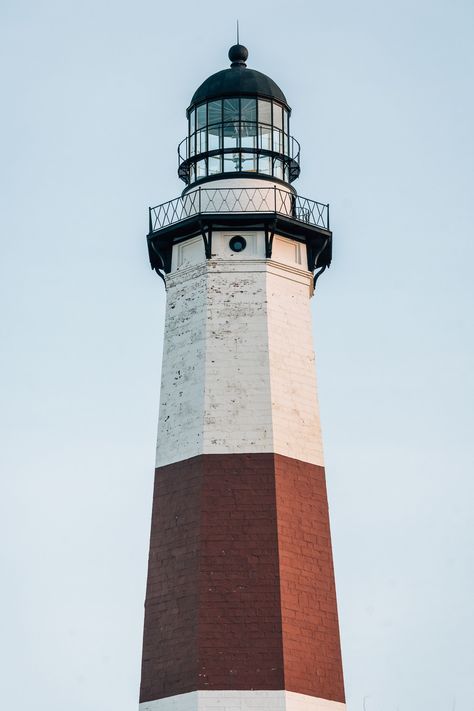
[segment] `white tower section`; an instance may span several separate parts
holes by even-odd
[[[172,270],[166,277],[167,303],[156,467],[202,454],[225,453],[272,452],[323,466],[323,457],[316,390],[316,379],[311,329],[310,298],[313,291],[313,278],[307,267],[306,248],[300,243],[278,235],[274,235],[272,259],[265,258],[265,237],[263,232],[241,232],[247,244],[242,252],[234,252],[228,244],[235,235],[235,231],[219,231],[212,235],[212,258],[206,260],[202,237],[196,237],[173,247]]]

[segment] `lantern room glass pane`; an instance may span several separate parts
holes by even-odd
[[[190,183],[194,182],[195,180],[195,167],[194,163],[192,163],[189,168],[189,177]]]
[[[195,129],[195,111],[194,109],[190,112],[189,119],[189,132],[190,134],[194,133]]]
[[[221,141],[222,127],[219,123],[218,125],[210,126],[208,129],[208,151],[220,149],[221,145]]]
[[[282,133],[280,130],[274,129],[273,134],[273,151],[281,153],[283,149],[282,140]]]
[[[236,172],[240,171],[240,154],[236,153],[232,154],[224,154],[223,158],[224,162],[224,172]]]
[[[274,177],[281,179],[283,179],[283,165],[282,161],[278,159],[274,159],[274,169],[273,173]]]
[[[238,147],[239,139],[239,123],[238,122],[234,123],[223,123],[223,140],[224,148],[234,148]]]
[[[203,129],[196,132],[196,152],[197,154],[205,152],[207,150],[206,131],[207,130]]]
[[[206,116],[206,111],[207,105],[203,104],[197,107],[197,129],[202,128],[207,125]]]
[[[242,153],[241,157],[242,167],[242,171],[249,172],[256,172],[257,168],[257,158],[256,154]]]
[[[257,123],[252,123],[242,122],[241,127],[241,143],[242,147],[247,148],[257,148]]]
[[[258,155],[258,172],[267,175],[271,175],[271,160],[269,156],[263,155]]]
[[[273,125],[277,128],[282,129],[283,127],[282,111],[282,107],[278,104],[274,102],[273,103]]]
[[[237,98],[235,99],[224,99],[223,104],[223,118],[224,122],[239,122],[239,99]]]
[[[222,159],[221,154],[217,156],[210,156],[208,159],[208,171],[209,175],[217,174],[222,172]]]
[[[205,160],[201,160],[196,163],[196,179],[207,176],[206,164],[206,160],[204,159]]]
[[[255,98],[241,98],[241,121],[256,122],[256,112],[257,106]]]
[[[262,99],[258,99],[258,119],[259,123],[271,124],[271,102]]]
[[[271,127],[266,125],[259,125],[259,148],[265,150],[272,150],[272,138]]]
[[[222,100],[218,100],[216,101],[209,102],[208,107],[208,125],[211,125],[222,122]]]
[[[286,134],[289,134],[289,112],[285,109],[283,109],[283,129]]]

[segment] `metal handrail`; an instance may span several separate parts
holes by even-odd
[[[329,204],[325,204],[311,200],[275,186],[252,188],[197,188],[180,197],[154,207],[149,207],[149,230],[150,234],[187,219],[200,215],[213,214],[265,213],[285,215],[299,222],[329,230]]]
[[[273,128],[272,136],[270,145],[261,145],[258,129],[261,125],[254,122],[245,122],[255,126],[257,130],[255,134],[257,141],[255,147],[235,146],[230,146],[227,148],[222,145],[216,148],[210,148],[206,145],[204,150],[198,149],[197,144],[197,136],[206,132],[206,128],[195,130],[191,135],[184,138],[178,145],[178,164],[194,159],[198,156],[210,153],[217,154],[227,151],[260,152],[282,155],[292,159],[299,163],[300,152],[301,148],[299,143],[295,137],[286,132],[281,129]],[[278,145],[282,147],[285,146],[285,150],[277,150],[273,144],[273,134],[279,135]],[[190,150],[190,143],[195,144],[195,150]],[[223,127],[228,124],[219,124]]]

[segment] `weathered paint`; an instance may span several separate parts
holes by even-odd
[[[305,250],[296,242],[275,236],[272,259],[265,259],[264,234],[243,233],[247,241],[247,250],[237,255],[229,249],[229,240],[233,233],[216,233],[213,237],[213,258],[205,261],[202,241],[197,238],[174,248],[173,270],[167,277],[167,304],[156,466],[161,466],[204,453],[274,452],[315,464],[323,465],[309,302],[311,294],[311,276],[305,265]]]

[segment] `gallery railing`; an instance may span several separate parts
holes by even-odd
[[[265,213],[278,214],[286,216],[306,224],[329,230],[329,205],[321,203],[296,195],[289,191],[274,186],[253,188],[197,188],[182,196],[157,206],[149,208],[149,234],[195,216],[220,213],[232,214],[247,213]]]

